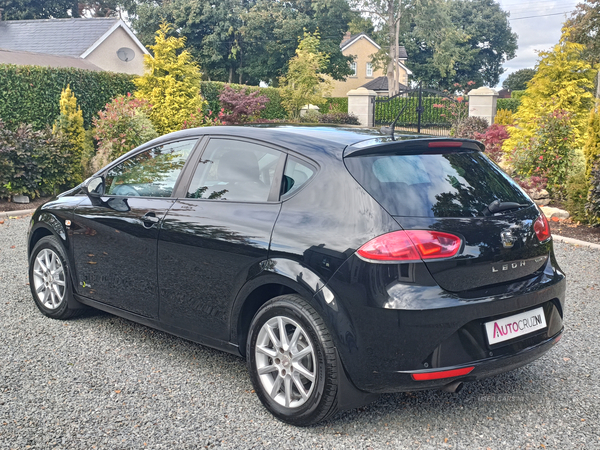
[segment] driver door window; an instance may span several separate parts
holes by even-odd
[[[132,157],[110,169],[106,175],[106,193],[111,196],[142,197],[171,197],[176,182],[186,161],[198,140],[186,140],[155,147]]]

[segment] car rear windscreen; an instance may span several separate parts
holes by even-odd
[[[532,203],[514,181],[479,151],[461,151],[440,149],[439,152],[414,154],[385,154],[349,157],[345,158],[346,167],[354,177],[391,215],[398,216],[427,217],[482,217],[488,205],[496,200],[526,204]]]

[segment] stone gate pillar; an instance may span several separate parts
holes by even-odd
[[[480,117],[486,119],[489,125],[493,125],[497,107],[498,92],[488,87],[480,87],[469,92],[468,96],[469,98],[469,117]]]
[[[374,127],[373,121],[375,101],[377,94],[376,92],[362,87],[359,88],[352,90],[347,93],[348,99],[348,113],[357,116],[361,125],[367,127]]]

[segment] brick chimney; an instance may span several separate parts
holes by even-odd
[[[347,41],[351,38],[351,32],[349,31],[347,31],[344,36],[341,43],[342,44]]]

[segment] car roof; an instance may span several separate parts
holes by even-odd
[[[307,156],[318,158],[319,154],[341,158],[345,148],[363,142],[381,143],[385,141],[393,141],[390,135],[384,134],[374,129],[346,126],[314,126],[279,124],[263,124],[247,126],[218,126],[197,128],[179,131],[159,137],[143,145],[144,148],[176,139],[184,139],[206,135],[249,138],[273,144],[277,144],[292,151],[296,151]],[[417,137],[425,138],[426,136],[412,134],[414,135],[395,135],[396,140],[408,138],[413,139]]]

